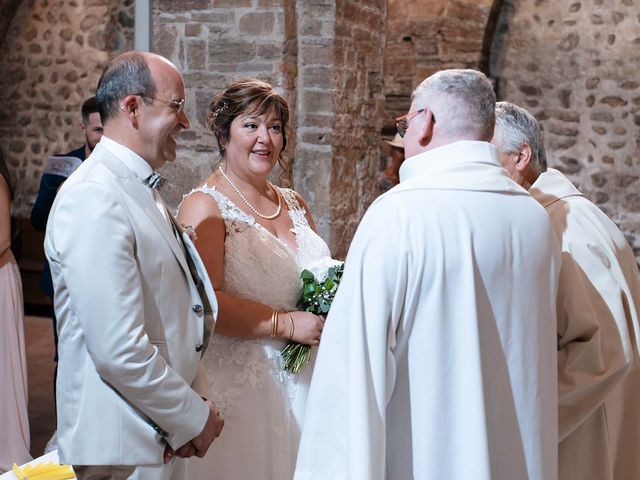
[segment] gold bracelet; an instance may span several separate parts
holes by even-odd
[[[293,338],[295,331],[295,326],[293,318],[291,313],[289,312],[288,314],[290,322],[290,330],[287,340],[291,340]]]
[[[271,336],[272,338],[276,338],[277,333],[278,329],[278,314],[277,310],[274,309],[272,312],[271,319],[272,328],[271,329]]]

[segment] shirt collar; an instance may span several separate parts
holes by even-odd
[[[386,193],[406,191],[416,189],[436,189],[505,192],[528,195],[526,191],[509,177],[508,172],[501,167],[496,148],[487,142],[473,141],[458,141],[411,157],[404,162],[400,169],[400,184]]]
[[[103,147],[115,156],[141,180],[143,180],[153,173],[153,169],[151,167],[143,158],[127,147],[103,135],[99,143]]]
[[[427,173],[436,172],[442,170],[447,170],[454,165],[467,163],[471,160],[478,162],[497,166],[501,166],[499,161],[498,152],[495,146],[487,142],[475,141],[458,141],[430,150],[418,154],[405,160],[401,166],[399,172],[400,182],[407,180],[412,177],[421,176]]]

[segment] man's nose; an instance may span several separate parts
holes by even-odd
[[[185,110],[182,110],[178,118],[179,124],[185,129],[189,129],[190,127],[190,121],[187,115]]]

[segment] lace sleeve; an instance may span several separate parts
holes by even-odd
[[[207,184],[193,189],[187,194],[183,196],[183,201],[189,196],[197,192],[201,192],[210,196],[214,199],[224,221],[227,235],[231,232],[237,232],[242,231],[251,226],[255,223],[255,219],[245,213],[241,210],[223,194],[214,187],[216,186],[209,187]],[[180,205],[177,210],[179,214]]]

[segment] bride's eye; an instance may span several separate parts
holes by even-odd
[[[281,125],[277,124],[273,125],[272,124],[271,129],[275,132],[279,133],[283,130],[282,129]]]
[[[244,125],[245,128],[252,129],[252,130],[257,128],[257,124],[253,122],[249,122]]]

